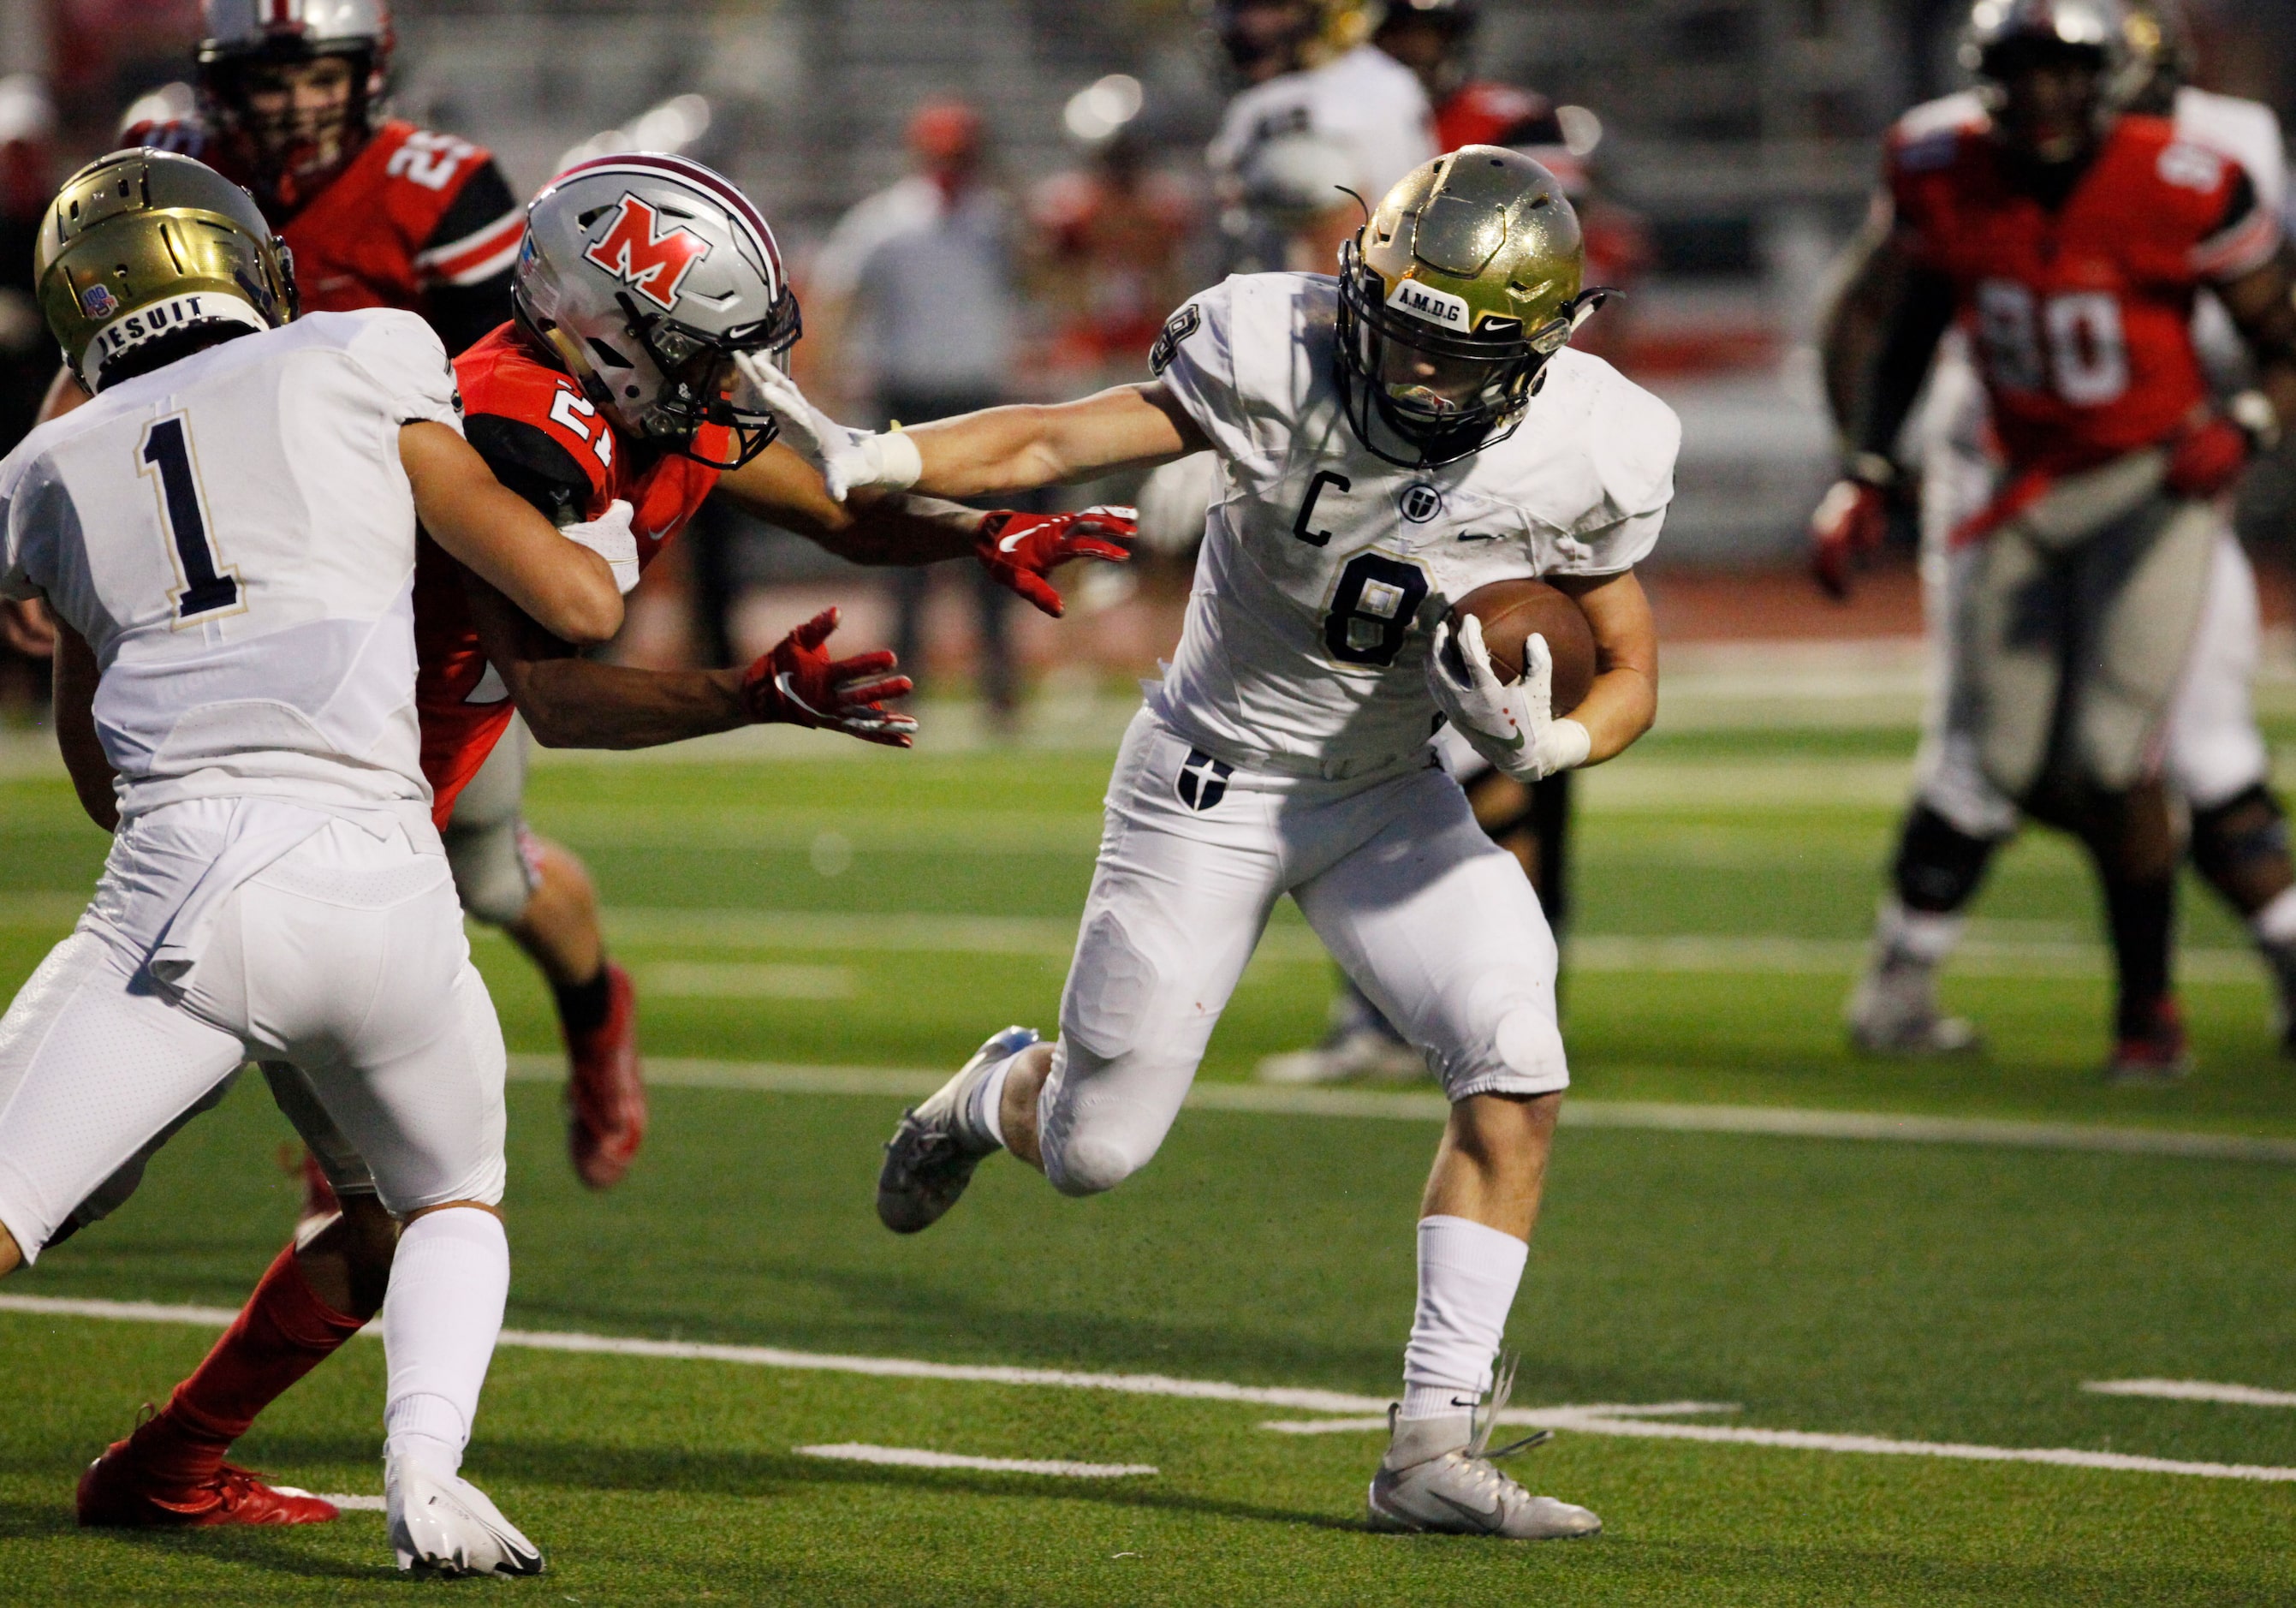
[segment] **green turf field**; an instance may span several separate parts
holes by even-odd
[[[552,766],[537,773],[532,817],[589,859],[646,995],[644,1040],[668,1076],[641,1168],[612,1195],[586,1196],[562,1161],[546,997],[506,944],[477,940],[524,1074],[512,1089],[513,1329],[757,1349],[706,1358],[508,1346],[498,1355],[469,1470],[552,1555],[542,1581],[422,1588],[390,1571],[378,1514],[301,1531],[82,1535],[69,1514],[75,1471],[199,1357],[211,1329],[0,1310],[0,1603],[391,1602],[424,1588],[555,1603],[1068,1603],[2261,1604],[2296,1601],[2296,1483],[1685,1437],[1749,1431],[2296,1470],[2296,1408],[2087,1392],[2087,1382],[2165,1377],[2296,1391],[2296,1166],[2016,1145],[1881,1143],[1590,1126],[1566,1132],[1514,1325],[1524,1408],[1701,1407],[1656,1416],[1576,1414],[1520,1466],[1527,1483],[1597,1508],[1608,1530],[1595,1542],[1540,1548],[1365,1533],[1360,1497],[1383,1437],[1356,1426],[1393,1388],[1413,1292],[1410,1226],[1435,1128],[1424,1115],[1192,1110],[1155,1165],[1111,1198],[1070,1202],[1001,1161],[943,1227],[899,1242],[874,1224],[869,1185],[906,1079],[816,1069],[947,1069],[1007,1020],[1049,1024],[1090,866],[1104,751]],[[1991,1053],[1958,1067],[1874,1065],[1841,1051],[1836,1014],[1870,912],[1911,735],[1853,730],[1657,737],[1587,789],[1567,1025],[1582,1104],[1634,1123],[1646,1103],[1962,1117],[2296,1140],[2296,1081],[2276,1057],[2262,979],[2222,914],[2191,898],[2185,992],[2202,1071],[2167,1095],[2097,1087],[2106,992],[2085,873],[2061,844],[2028,841],[2005,860],[1950,997],[1991,1032]],[[179,1138],[128,1209],[5,1285],[4,1295],[234,1307],[281,1242],[295,1198],[275,1160],[285,1130],[256,1084]],[[59,780],[0,781],[0,984],[12,989],[68,923],[103,852]],[[280,1404],[242,1452],[277,1477],[327,1492],[376,1494],[381,1348],[363,1340]],[[1220,1028],[1206,1077],[1239,1093],[1255,1059],[1319,1030],[1326,971],[1287,914]],[[845,1444],[1156,1470],[1101,1479],[830,1461],[796,1448]],[[857,1357],[992,1370],[858,1371]],[[1140,1376],[1245,1387],[1176,1395]]]

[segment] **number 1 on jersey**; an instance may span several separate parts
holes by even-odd
[[[242,602],[237,575],[223,567],[214,549],[198,480],[193,465],[185,419],[179,414],[157,421],[146,430],[141,451],[142,473],[155,473],[160,484],[162,519],[173,545],[176,563],[184,584],[175,595],[177,622],[185,624],[199,617],[238,611]]]

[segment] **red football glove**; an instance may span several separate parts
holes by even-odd
[[[1889,527],[1886,494],[1881,487],[1859,479],[1843,478],[1831,488],[1810,520],[1813,578],[1825,594],[1838,602],[1849,599],[1852,571],[1883,544]]]
[[[2189,432],[2173,446],[2166,479],[2167,488],[2181,497],[2210,501],[2238,482],[2254,452],[2257,444],[2247,431],[2229,418],[2219,414]]]
[[[878,744],[910,748],[918,725],[913,718],[882,709],[882,700],[905,696],[914,689],[909,677],[892,674],[898,660],[890,651],[880,651],[842,660],[832,660],[823,645],[837,626],[840,611],[832,606],[802,626],[748,669],[742,682],[743,702],[752,723],[777,723],[837,731]]]
[[[1123,563],[1131,556],[1127,544],[1136,537],[1137,511],[1129,507],[1097,506],[1077,513],[1046,515],[1004,511],[988,513],[979,529],[975,550],[980,561],[996,580],[1052,617],[1060,618],[1065,610],[1062,597],[1046,578],[1050,570],[1074,558],[1086,557]]]

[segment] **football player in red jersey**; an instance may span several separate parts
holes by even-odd
[[[1073,557],[1122,560],[1131,523],[1123,510],[1044,516],[977,511],[921,498],[858,495],[851,507],[831,499],[818,475],[774,438],[771,417],[743,404],[740,364],[783,361],[800,324],[771,232],[750,202],[718,174],[675,157],[632,155],[597,159],[563,174],[533,202],[513,283],[514,316],[456,361],[468,438],[499,479],[607,559],[626,590],[712,493],[860,563],[918,564],[969,556],[1046,613],[1062,612],[1047,572]],[[418,559],[415,606],[423,768],[443,819],[521,710],[545,744],[636,749],[768,720],[833,730],[906,748],[915,723],[882,706],[910,689],[887,652],[832,660],[824,646],[837,617],[826,611],[742,671],[651,672],[589,662],[426,542]],[[391,1273],[396,1231],[362,1159],[291,1079],[265,1071],[340,1199],[340,1216],[282,1251],[233,1325],[161,1410],[89,1467],[78,1489],[82,1523],[136,1526],[323,1522],[334,1508],[226,1468],[223,1456],[261,1411],[379,1311]],[[102,1192],[109,1210],[134,1185]]]
[[[1988,779],[2036,817],[2079,835],[2102,877],[2120,985],[2111,1078],[2136,1083],[2173,1080],[2189,1065],[2170,980],[2174,878],[2179,847],[2160,765],[2161,728],[2196,631],[2212,555],[2224,530],[2220,499],[2296,406],[2296,274],[2277,219],[2239,163],[2180,137],[2171,120],[2118,110],[2131,76],[2122,0],[1988,0],[1974,14],[1965,51],[1992,103],[1988,120],[1901,127],[1889,145],[1886,214],[1856,294],[1881,313],[1855,373],[1833,376],[1846,425],[1847,469],[1814,522],[1822,570],[1837,580],[1880,525],[1897,441],[1943,334],[1957,321],[1974,342],[2006,469],[1995,501],[1956,537],[1982,565],[1970,611],[1967,654],[1980,761]],[[2256,361],[2256,387],[2217,409],[2191,334],[2195,298],[2204,288],[2228,311]],[[1987,846],[1934,843],[1923,857],[1939,869],[1937,908],[1954,909],[1983,870]]]

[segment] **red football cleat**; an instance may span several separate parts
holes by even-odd
[[[607,964],[610,1006],[605,1021],[592,1032],[567,1035],[571,1070],[568,1088],[570,1155],[578,1176],[591,1188],[602,1190],[614,1186],[626,1175],[643,1142],[649,1117],[636,1038],[635,989],[627,972],[619,964]]]
[[[210,1527],[234,1525],[287,1525],[330,1522],[341,1516],[336,1505],[294,1488],[269,1486],[254,1472],[225,1463],[205,1481],[168,1485],[137,1465],[129,1440],[114,1443],[83,1473],[77,1492],[78,1522],[83,1527]]]
[[[2121,1037],[2104,1073],[2109,1084],[2130,1087],[2165,1087],[2177,1084],[2190,1075],[2194,1066],[2180,1012],[2174,999],[2159,1001],[2152,1017],[2141,1032]]]

